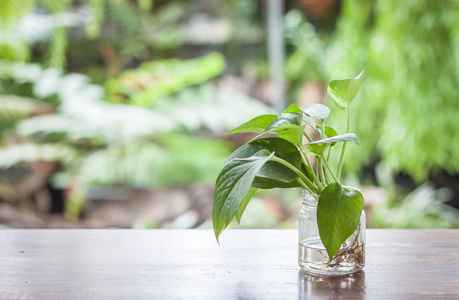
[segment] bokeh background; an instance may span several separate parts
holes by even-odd
[[[459,1],[397,0],[257,0],[155,0],[0,0],[0,226],[18,228],[210,228],[214,182],[229,153],[250,139],[248,134],[222,136],[225,132],[259,114],[276,113],[289,104],[333,103],[325,93],[329,80],[354,77],[364,68],[365,72],[360,92],[352,107],[351,131],[357,133],[361,146],[349,146],[344,167],[345,183],[362,186],[370,228],[459,228]],[[300,203],[300,190],[260,191],[249,205],[239,228],[294,228]],[[344,124],[344,113],[333,108],[331,118],[338,128]]]

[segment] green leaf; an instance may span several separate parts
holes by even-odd
[[[296,125],[292,125],[288,128],[286,128],[282,130],[277,129],[276,131],[279,137],[284,139],[290,142],[299,148],[302,144],[303,136],[303,134],[306,124],[300,126]]]
[[[303,153],[306,155],[315,155],[319,156],[323,154],[323,152],[328,145],[323,143],[317,144],[319,143],[310,143],[303,145],[300,149],[302,153]]]
[[[325,128],[325,133],[328,138],[330,138],[338,135],[336,130],[333,127],[329,126],[326,125]]]
[[[283,188],[302,187],[298,181],[298,175],[292,171],[281,164],[274,162],[270,161],[265,164],[257,174],[251,186],[262,189]]]
[[[226,163],[228,163],[235,158],[246,158],[253,155],[264,148],[270,152],[274,152],[275,156],[284,159],[301,171],[304,166],[301,161],[301,155],[297,148],[291,143],[281,138],[274,137],[272,138],[264,138],[256,140],[240,147],[233,152],[227,159]],[[300,185],[294,180],[298,179],[298,175],[286,167],[276,162],[268,161],[259,172],[253,183],[254,187],[266,189],[278,187],[288,188],[289,187],[296,187]]]
[[[317,211],[317,219],[320,238],[327,251],[330,261],[334,256],[346,239],[350,237],[357,228],[364,204],[364,200],[361,192],[354,188],[350,187],[345,187],[337,183],[332,183],[323,190],[320,196]]]
[[[314,129],[316,130],[320,130],[318,128],[319,125],[315,122],[313,118],[306,115],[304,115],[303,118],[304,121],[310,126]]]
[[[213,211],[212,216],[214,230],[217,240],[220,234],[229,224],[235,215],[241,203],[250,191],[251,185],[256,175],[263,166],[275,153],[269,154],[269,150],[262,150],[257,152],[253,156],[246,158],[236,158],[232,160],[224,166],[217,179],[214,195]]]
[[[300,169],[301,165],[301,155],[297,148],[291,143],[281,138],[277,137],[273,137],[267,138],[258,139],[242,146],[237,149],[227,158],[226,163],[230,162],[233,158],[246,158],[252,156],[259,151],[265,149],[271,152],[275,152],[276,156],[283,159],[287,161],[295,167]]]
[[[282,132],[286,130],[287,129],[292,128],[296,126],[300,126],[302,122],[302,114],[300,113],[285,113],[278,115],[278,116],[275,120],[271,122],[264,132],[263,132],[259,135],[250,141],[251,142],[269,133],[276,132]]]
[[[277,117],[276,115],[267,114],[258,116],[251,120],[225,133],[225,135],[230,134],[236,133],[251,132],[260,133],[264,131]]]
[[[236,213],[236,218],[238,223],[240,223],[241,218],[244,211],[249,202],[250,201],[257,190],[256,188],[252,187],[251,187],[249,191],[242,201],[241,202],[238,209]]]
[[[296,104],[292,104],[281,114],[288,113],[301,113],[303,112],[301,108]]]
[[[317,117],[319,119],[325,115],[326,114],[326,110],[328,110],[328,112],[327,117],[330,112],[330,111],[327,107],[323,105],[326,109],[319,107],[315,107],[313,106],[320,105],[322,104],[312,104],[313,107],[310,107],[311,105],[301,108],[296,104],[292,104],[282,113],[302,113],[303,115],[303,120],[309,125],[313,128],[317,130],[317,124],[314,120],[313,117]]]
[[[314,175],[313,175],[314,173],[312,169],[308,166],[304,164],[302,164],[302,170],[303,174],[305,174],[308,179],[310,179],[313,183],[314,179]]]
[[[333,145],[337,142],[351,142],[355,143],[359,145],[359,143],[354,133],[348,133],[346,134],[334,136],[330,138],[323,139],[306,144],[300,147],[300,151],[306,155],[321,155],[327,146],[328,147],[329,145]]]
[[[302,114],[300,113],[285,113],[278,115],[276,119],[270,123],[268,127],[267,126],[266,131],[271,131],[281,126],[288,125],[301,125],[302,119]]]
[[[338,135],[336,131],[333,127],[329,126],[326,125],[325,128],[325,133],[328,138],[333,137]],[[321,130],[321,125],[317,125],[318,129]],[[336,143],[332,143],[331,146],[337,145],[336,144]]]
[[[309,143],[310,144],[329,144],[337,142],[352,142],[357,144],[360,145],[355,134],[351,133],[347,133],[345,134],[339,135],[324,139],[319,140]]]
[[[330,82],[327,89],[328,94],[332,97],[336,106],[340,109],[345,109],[349,107],[351,103],[355,98],[359,90],[362,77],[364,71],[362,71],[357,77],[352,79],[336,80]]]
[[[315,103],[301,108],[301,109],[306,115],[310,117],[314,117],[322,121],[322,122],[328,117],[330,113],[330,109],[326,106],[322,104]]]

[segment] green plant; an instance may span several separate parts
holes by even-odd
[[[220,234],[229,224],[235,215],[239,223],[245,208],[257,189],[286,188],[299,187],[318,197],[317,220],[320,237],[331,261],[345,240],[357,229],[364,202],[363,196],[358,189],[340,184],[340,178],[347,141],[359,144],[355,135],[350,132],[350,105],[358,93],[363,72],[353,79],[336,80],[329,82],[328,91],[338,109],[345,110],[347,118],[346,130],[344,134],[338,135],[335,129],[324,124],[331,110],[326,105],[314,104],[301,108],[294,103],[278,116],[269,114],[261,115],[228,132],[228,133],[253,132],[260,134],[233,152],[227,160],[216,181],[213,210],[213,225],[217,241]],[[339,163],[335,173],[329,163],[330,155],[337,143],[343,143],[339,156]],[[307,125],[320,133],[320,140],[313,141],[305,130]],[[313,155],[316,159],[315,169],[307,156]],[[278,137],[263,137],[274,132]],[[307,142],[303,144],[303,136],[307,137]]]

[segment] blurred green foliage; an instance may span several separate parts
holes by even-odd
[[[408,174],[418,182],[422,182],[442,169],[452,174],[459,173],[459,137],[454,133],[459,131],[456,111],[459,104],[457,88],[459,84],[458,69],[459,6],[457,1],[427,1],[419,0],[407,1],[387,0],[373,1],[354,0],[342,2],[342,11],[335,30],[332,34],[317,32],[311,24],[306,22],[298,11],[290,11],[286,18],[287,37],[295,49],[286,64],[286,71],[293,88],[299,88],[304,80],[317,80],[323,83],[329,78],[341,77],[345,74],[358,73],[361,68],[365,69],[365,77],[360,96],[367,101],[357,101],[352,113],[359,116],[351,129],[360,139],[362,147],[350,147],[345,168],[351,174],[358,172],[362,167],[380,159],[386,162],[394,173],[402,172]]]
[[[64,75],[55,69],[43,69],[36,65],[3,61],[0,76],[6,83],[0,91],[0,99],[4,99],[0,106],[0,124],[5,124],[11,131],[2,135],[3,139],[12,136],[29,142],[10,145],[1,149],[0,170],[7,170],[19,164],[38,160],[59,163],[60,169],[51,180],[55,188],[70,188],[67,198],[66,216],[71,219],[77,218],[83,208],[88,186],[118,186],[134,188],[149,188],[173,186],[195,183],[211,183],[217,175],[222,164],[231,151],[232,145],[224,141],[210,138],[214,134],[220,134],[260,111],[271,112],[266,106],[244,95],[220,89],[209,83],[183,89],[184,85],[204,82],[201,72],[210,77],[209,69],[213,70],[213,76],[219,75],[225,62],[219,54],[212,54],[202,59],[192,60],[190,64],[176,60],[174,64],[158,61],[157,66],[166,66],[170,82],[181,82],[180,92],[162,98],[147,97],[151,102],[148,108],[125,104],[113,104],[104,100],[104,88],[91,84],[86,76],[79,74]],[[183,80],[183,66],[192,69],[195,77],[189,81]],[[159,78],[163,69],[158,68],[149,72],[149,76]],[[209,59],[218,63],[209,68]],[[151,86],[146,84],[146,88],[156,94]],[[134,98],[135,92],[128,99]],[[14,93],[23,95],[15,97]]]
[[[51,33],[50,40],[50,47],[47,51],[46,58],[50,67],[63,68],[66,62],[65,56],[68,43],[68,36],[66,30],[56,17],[72,7],[72,0],[55,1],[51,0],[26,0],[22,1],[10,0],[1,0],[0,3],[0,59],[7,59],[19,61],[28,61],[31,57],[31,48],[20,22],[22,18],[34,12],[37,7],[47,10],[51,15],[55,17],[53,21],[54,28]]]
[[[372,228],[399,228],[424,229],[459,228],[459,211],[444,203],[450,199],[450,191],[446,189],[442,189],[436,190],[428,185],[424,184],[404,197],[399,196],[404,193],[399,190],[394,190],[388,201],[373,208],[370,220]]]
[[[387,193],[387,200],[377,205],[372,209],[370,217],[371,227],[380,228],[459,228],[459,211],[446,203],[451,197],[451,189],[445,188],[435,189],[432,185],[425,183],[421,185],[412,191],[394,184],[394,179],[389,168],[386,164],[382,163],[377,166],[376,171],[377,180]]]
[[[173,59],[143,63],[137,68],[124,71],[120,74],[118,78],[108,79],[105,84],[108,95],[107,100],[116,103],[127,103],[144,106],[151,106],[157,99],[174,93],[187,86],[195,85],[203,83],[210,79],[219,75],[223,72],[225,65],[224,57],[218,53],[212,53],[205,56],[191,60],[182,61],[184,60]]]
[[[176,186],[195,182],[204,183],[212,183],[222,164],[222,159],[230,153],[230,145],[217,140],[199,139],[184,135],[169,134],[156,137],[153,142],[138,141],[124,145],[111,145],[107,148],[92,152],[83,163],[79,174],[88,184],[96,186],[108,186],[113,185],[146,188]]]

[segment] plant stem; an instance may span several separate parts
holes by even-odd
[[[279,163],[285,166],[290,169],[297,174],[300,178],[314,193],[318,194],[319,192],[318,188],[300,171],[295,167],[288,162],[282,159],[275,156],[270,157],[270,161],[274,161]]]
[[[306,132],[303,132],[303,135],[310,141],[308,142],[312,142],[312,140]]]
[[[330,184],[330,181],[326,172],[324,173],[325,175],[325,182],[327,186]]]
[[[325,121],[324,121],[322,122],[321,123],[321,137],[322,139],[326,138],[325,133]]]
[[[327,171],[325,167],[327,162],[326,163],[325,158],[322,154],[322,160],[324,160],[324,165],[322,166],[323,168],[324,175],[325,185],[329,185],[330,183],[330,181],[328,177]]]
[[[301,179],[296,180],[298,181],[303,188],[309,192],[309,193],[314,194],[314,193],[311,189],[311,188],[306,185]]]
[[[334,178],[335,182],[339,183],[339,179],[335,175],[333,171],[328,164],[328,162],[324,159],[323,161],[325,165],[328,169],[333,178]]]
[[[329,161],[331,151],[331,147],[332,146],[328,147],[328,152],[326,160],[327,164]],[[325,172],[326,178],[328,182],[327,184],[330,184],[330,181],[327,175],[327,173],[326,174]]]
[[[319,167],[320,177],[322,181],[325,185],[327,185],[325,179],[323,168],[322,159],[322,157],[317,156],[317,160],[319,164]]]
[[[304,164],[308,166],[311,170],[311,173],[313,177],[314,182],[317,186],[319,189],[323,189],[323,187],[320,182],[320,181],[315,174],[311,164],[309,160],[305,154],[300,151],[301,157],[303,161]]]
[[[341,174],[342,166],[344,161],[343,160],[346,146],[346,142],[344,142],[343,145],[341,154],[339,162],[338,173],[337,175],[338,179],[340,178]],[[350,127],[350,112],[349,107],[346,107],[346,112],[347,122],[346,133],[349,133]]]
[[[320,181],[320,177],[319,170],[318,165],[319,167],[318,158],[319,157],[315,156],[315,174],[319,177],[319,181]]]

